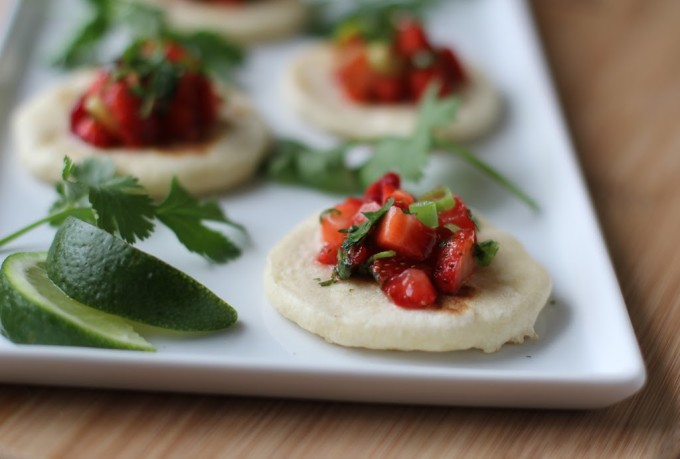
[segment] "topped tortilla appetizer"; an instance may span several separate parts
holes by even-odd
[[[292,107],[305,119],[330,132],[349,138],[368,139],[389,135],[408,135],[413,132],[417,121],[417,103],[428,86],[435,82],[439,85],[439,96],[457,95],[462,103],[454,119],[440,133],[443,137],[460,141],[473,139],[489,131],[498,120],[501,110],[500,97],[492,85],[480,71],[464,63],[452,48],[432,43],[423,25],[414,16],[394,13],[380,17],[379,22],[359,17],[340,23],[331,42],[319,44],[302,53],[290,66],[284,80],[284,93]]]
[[[161,198],[168,189],[172,177],[176,176],[185,188],[193,194],[206,194],[225,190],[243,182],[253,175],[266,154],[269,142],[268,130],[248,100],[240,93],[212,79],[200,61],[181,47],[170,41],[135,41],[109,69],[80,71],[21,105],[13,118],[14,137],[20,160],[35,176],[50,182],[60,181],[63,158],[67,155],[77,162],[85,158],[99,156],[111,158],[119,174],[136,176],[151,195]]]
[[[530,256],[515,238],[485,222],[477,223],[463,201],[445,188],[440,188],[418,199],[400,187],[400,177],[389,172],[368,188],[362,198],[351,197],[321,214],[310,217],[277,244],[269,255],[264,276],[265,291],[270,302],[283,316],[330,342],[346,346],[395,350],[448,351],[475,348],[488,352],[498,351],[507,342],[522,343],[526,337],[535,337],[534,324],[551,291],[551,281],[545,269]]]
[[[241,43],[251,43],[269,41],[286,37],[294,34],[301,30],[306,22],[307,8],[302,0],[136,0],[163,8],[171,26],[179,30],[193,31],[198,30],[208,30],[217,33]]]

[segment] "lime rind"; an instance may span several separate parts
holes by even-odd
[[[56,234],[47,256],[47,272],[50,279],[70,297],[99,310],[137,322],[171,330],[196,332],[221,330],[232,326],[237,320],[237,312],[228,304],[203,285],[191,277],[153,256],[137,249],[121,239],[90,224],[74,218],[70,218],[65,221]]]
[[[48,278],[45,268],[46,253],[16,253],[8,257],[4,262],[0,271],[0,322],[2,333],[15,343],[32,344],[67,345],[146,351],[155,351],[154,347],[142,337],[122,318],[91,308],[69,297]]]

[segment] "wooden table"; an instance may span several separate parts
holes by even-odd
[[[64,458],[268,457],[453,457],[648,457],[671,458],[680,456],[680,329],[680,251],[677,246],[680,229],[680,25],[680,2],[672,0],[564,1],[534,1],[534,8],[584,172],[592,194],[648,369],[648,384],[639,394],[611,408],[589,412],[472,409],[390,406],[72,389],[0,386],[0,458]]]

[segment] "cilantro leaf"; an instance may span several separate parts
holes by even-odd
[[[433,151],[442,150],[451,153],[472,166],[500,185],[535,211],[539,209],[537,203],[508,178],[465,148],[453,142],[440,138],[436,134],[437,129],[450,122],[455,115],[460,103],[458,99],[454,97],[440,99],[436,97],[436,88],[433,84],[427,90],[419,106],[417,125],[413,135],[404,137],[383,137],[372,143],[374,151],[367,161],[357,165],[348,165],[347,156],[351,149],[357,146],[357,141],[349,141],[329,149],[317,149],[293,140],[280,140],[278,147],[278,153],[271,156],[266,168],[267,175],[274,180],[290,184],[295,184],[327,192],[349,194],[358,192],[389,171],[398,172],[404,179],[416,182],[422,178],[424,168],[429,160],[429,156]]]
[[[130,243],[147,238],[153,229],[154,204],[134,177],[120,177],[115,175],[115,167],[112,161],[90,158],[76,165],[66,156],[62,176],[62,182],[56,187],[59,197],[50,210],[51,214],[79,208],[83,210],[77,215],[112,234],[117,234]],[[59,226],[65,217],[52,220],[52,224]]]
[[[418,119],[415,131],[411,136],[387,138],[377,141],[374,153],[366,163],[360,169],[361,182],[364,187],[375,181],[387,171],[392,170],[398,173],[406,180],[417,181],[422,177],[422,171],[427,163],[435,141],[434,131],[454,119],[456,111],[460,104],[457,98],[446,98],[439,100],[437,97],[438,85],[429,85],[419,106]]]
[[[266,166],[266,174],[271,178],[283,183],[294,184],[299,184],[331,193],[351,194],[360,191],[360,185],[357,171],[347,166],[346,161],[347,153],[353,144],[347,143],[325,150],[316,150],[298,141],[286,139],[278,142],[275,153],[271,155],[271,159]]]
[[[443,139],[438,139],[436,143],[437,148],[441,150],[446,151],[455,155],[493,180],[531,208],[537,212],[540,208],[538,203],[513,182],[479,158],[479,157],[460,145],[454,143]]]
[[[236,67],[243,63],[245,56],[243,48],[231,41],[215,33],[206,31],[182,32],[174,30],[169,26],[165,14],[161,8],[128,0],[85,0],[91,13],[89,17],[52,62],[56,66],[65,69],[88,65],[100,65],[110,59],[103,58],[105,45],[122,34],[130,41],[169,40],[179,44],[203,61],[205,68],[220,78],[229,79]]]
[[[216,262],[225,262],[236,258],[242,251],[222,234],[203,225],[204,220],[230,225],[244,232],[244,228],[226,217],[215,201],[200,202],[180,186],[177,180],[173,180],[167,198],[157,206],[134,177],[115,175],[115,167],[110,159],[90,158],[77,165],[66,156],[62,175],[62,182],[56,186],[58,198],[51,207],[48,216],[36,221],[1,239],[0,247],[44,224],[60,225],[67,217],[72,216],[89,222],[131,243],[147,238],[155,227],[154,219],[158,219],[172,230],[187,249]]]
[[[390,198],[381,208],[373,212],[364,212],[363,215],[368,219],[359,225],[354,225],[347,230],[347,235],[338,252],[338,261],[334,269],[334,276],[342,280],[348,280],[356,266],[352,261],[349,255],[351,249],[363,242],[377,222],[383,217],[394,203],[394,199]]]
[[[197,57],[204,65],[207,69],[211,71],[217,76],[225,80],[229,80],[237,67],[244,63],[246,56],[244,49],[238,45],[213,32],[201,30],[200,31],[181,33],[173,31],[166,31],[165,36],[178,44],[188,51],[192,55]]]
[[[87,0],[91,11],[91,15],[80,27],[61,52],[54,58],[53,63],[55,66],[65,68],[73,68],[93,60],[97,54],[97,45],[109,32],[112,26],[112,11],[114,4],[111,0]]]
[[[228,219],[215,201],[200,202],[182,187],[175,177],[172,182],[169,194],[156,210],[158,220],[172,230],[180,241],[191,251],[199,254],[213,261],[220,262],[225,262],[238,257],[241,253],[240,248],[222,234],[207,227],[201,222],[206,221],[211,221],[223,223],[233,226],[243,231],[243,227]]]
[[[53,65],[60,68],[69,69],[81,66],[101,63],[102,46],[108,37],[121,32],[134,36],[155,36],[161,34],[166,28],[164,15],[160,9],[133,1],[123,0],[84,0],[90,11],[90,15],[53,61]]]
[[[88,187],[84,184],[77,182],[70,181],[69,178],[74,172],[75,165],[70,158],[65,157],[62,175],[62,181],[56,185],[55,189],[58,195],[58,199],[52,204],[49,210],[49,215],[53,217],[49,224],[56,226],[60,226],[67,217],[72,215],[72,212],[76,209],[82,208],[82,212],[77,217],[94,225],[96,216],[93,210],[88,207]]]
[[[383,39],[390,33],[392,17],[396,14],[406,12],[413,15],[420,15],[427,9],[439,2],[441,0],[355,0],[344,2],[340,2],[329,0],[310,0],[309,5],[311,18],[308,23],[308,32],[314,35],[329,36],[334,33],[345,24],[352,23],[362,31],[365,38],[369,40],[376,40]]]
[[[145,239],[150,236],[154,228],[153,220],[155,213],[154,205],[152,200],[138,183],[137,178],[127,176],[125,177],[112,177],[105,180],[96,185],[91,185],[89,189],[89,200],[97,215],[96,225],[112,234],[118,234],[121,238],[130,243]]]

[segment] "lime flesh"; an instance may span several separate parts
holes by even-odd
[[[45,268],[46,253],[16,253],[8,257],[4,262],[0,271],[0,322],[2,333],[15,343],[83,346],[148,351],[155,351],[154,347],[135,332],[131,326],[121,318],[93,309],[70,298],[48,278]]]
[[[196,280],[158,259],[133,247],[126,242],[90,224],[74,218],[68,218],[57,232],[48,253],[46,266],[49,278],[69,296],[94,308],[139,322],[163,328],[182,331],[212,331],[227,328],[237,321],[237,313],[233,308]]]

